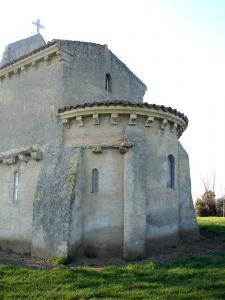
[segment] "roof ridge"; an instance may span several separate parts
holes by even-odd
[[[1,70],[11,65],[12,65],[17,62],[34,54],[39,52],[51,46],[52,46],[57,43],[82,43],[92,45],[103,46],[101,47],[105,46],[100,44],[90,42],[78,41],[71,40],[55,39],[51,40],[53,41],[48,41],[46,44],[46,45],[40,47],[30,52],[25,55],[21,56],[16,59],[1,66],[0,65],[0,70]]]
[[[52,40],[54,41],[47,42],[46,45],[40,47],[30,52],[25,55],[21,56],[16,59],[5,64],[1,66],[0,65],[0,70],[1,70],[11,65],[12,65],[17,62],[32,55],[53,45],[56,44],[56,41]]]

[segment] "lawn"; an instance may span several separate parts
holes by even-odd
[[[225,235],[225,218],[221,217],[198,217],[197,219],[199,226],[200,229],[207,229],[207,230],[217,234],[221,234]]]
[[[130,264],[124,267],[106,267],[101,269],[89,268],[65,268],[59,267],[48,270],[35,270],[5,265],[0,265],[0,299],[97,299],[169,299],[173,300],[178,299],[208,299],[212,300],[217,299],[225,299],[225,252],[209,257],[195,257],[166,265],[154,265],[153,263],[141,264]],[[211,228],[220,228],[219,233],[225,232],[225,222],[217,218],[197,219],[201,226],[207,226],[207,229]]]

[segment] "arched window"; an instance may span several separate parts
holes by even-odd
[[[18,201],[18,190],[19,176],[19,172],[17,171],[15,171],[14,174],[13,190],[13,199],[14,201]]]
[[[167,161],[167,187],[173,189],[175,188],[175,160],[173,155],[169,155]]]
[[[105,90],[110,93],[112,92],[112,82],[111,75],[108,73],[107,72],[105,79]]]
[[[94,168],[93,170],[92,168],[92,193],[97,193],[99,189],[99,174],[98,169]]]

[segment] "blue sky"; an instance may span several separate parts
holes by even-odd
[[[168,12],[181,22],[190,31],[194,32],[205,41],[210,44],[215,43],[220,50],[225,50],[225,39],[223,38],[225,35],[225,0],[172,0],[170,1],[159,1],[160,5],[166,7]]]
[[[0,54],[5,45],[18,39],[28,37],[36,32],[31,22],[39,17],[46,29],[41,31],[46,41],[56,38],[90,41],[105,44],[139,76],[148,86],[145,101],[171,106],[178,109],[186,114],[190,119],[189,127],[181,138],[181,141],[189,153],[190,158],[193,195],[194,199],[203,192],[202,177],[210,180],[215,169],[216,177],[216,192],[218,196],[225,194],[225,178],[224,174],[225,158],[225,120],[224,116],[225,108],[225,0],[115,0],[111,1],[99,0],[66,0],[62,2],[42,0],[36,1],[30,0],[10,1],[1,2],[1,11],[0,26]]]

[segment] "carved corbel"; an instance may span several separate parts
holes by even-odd
[[[35,71],[37,68],[37,61],[33,61],[32,63],[32,67],[34,68]]]
[[[46,65],[50,65],[51,62],[50,57],[51,56],[47,55],[44,57],[44,61]]]
[[[132,142],[124,141],[120,144],[119,149],[119,150],[121,154],[125,154],[128,150],[130,148],[134,145],[133,144]]]
[[[14,69],[13,74],[15,75],[19,73],[19,70],[18,69]]]
[[[96,145],[92,150],[93,153],[102,153],[102,149],[101,145]]]
[[[5,164],[9,165],[16,164],[16,159],[17,161],[16,157],[6,157],[8,158],[4,158],[2,162]]]
[[[161,127],[160,128],[161,130],[165,130],[166,127],[168,123],[167,119],[163,119],[163,121],[161,123]]]
[[[172,133],[176,132],[178,125],[177,123],[173,123],[171,127],[171,131]]]
[[[136,125],[137,115],[135,114],[130,114],[129,121],[129,125],[131,126],[135,126]]]
[[[145,123],[145,127],[151,127],[153,122],[154,122],[154,117],[149,116],[149,118],[148,116]]]
[[[114,125],[118,125],[118,113],[112,113],[111,116],[111,124]]]
[[[43,157],[42,152],[38,151],[32,151],[31,154],[31,158],[38,161],[39,159],[40,161]]]
[[[84,125],[83,118],[82,116],[77,116],[76,119],[77,123],[78,121],[78,126],[81,127],[85,126]]]
[[[119,152],[122,154],[124,154],[129,150],[125,147],[121,146],[119,148]]]
[[[97,113],[93,114],[93,117],[94,125],[99,125],[100,123],[99,115],[100,114]]]
[[[183,128],[180,126],[178,126],[177,129],[177,134],[178,138],[181,136],[183,132]]]
[[[133,142],[130,142],[125,140],[121,142],[120,146],[123,147],[129,148],[133,147]]]
[[[62,119],[62,123],[64,128],[69,129],[70,127],[70,123],[69,119]]]
[[[59,61],[63,61],[64,60],[62,55],[62,51],[58,50],[56,53],[56,57],[57,57]]]
[[[29,157],[27,155],[23,154],[19,154],[18,157],[19,160],[21,161],[28,162],[29,161]]]
[[[23,66],[20,67],[20,71],[22,72],[25,71],[26,68],[24,64]]]

